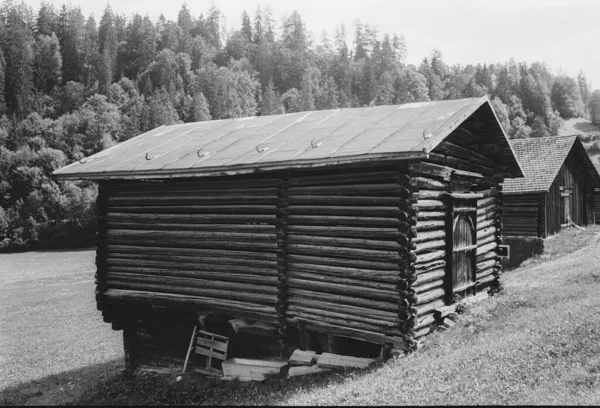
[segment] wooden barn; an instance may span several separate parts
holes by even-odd
[[[510,140],[511,145],[525,173],[525,177],[518,179],[507,179],[504,184],[503,235],[506,242],[511,244],[511,264],[517,264],[534,254],[543,252],[543,239],[558,232],[563,228],[573,223],[580,226],[595,223],[595,201],[594,188],[600,186],[600,176],[582,143],[576,135]]]
[[[522,177],[521,169],[487,97],[469,99],[295,113],[163,126],[56,171],[58,179],[94,179],[100,184],[97,202],[97,307],[114,329],[123,329],[127,365],[182,366],[193,327],[200,321],[205,342],[216,346],[204,355],[237,357],[267,355],[285,356],[298,347],[348,354],[378,355],[389,348],[414,349],[416,339],[432,330],[459,299],[498,289],[501,268],[497,251],[500,240],[502,183],[506,177]]]

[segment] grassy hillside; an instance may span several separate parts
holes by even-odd
[[[177,382],[174,376],[143,374],[128,376],[113,368],[104,367],[104,378],[99,378],[98,365],[18,384],[0,393],[0,405],[38,403],[43,396],[31,396],[32,384],[37,384],[39,392],[47,396],[46,403],[71,403],[87,405],[214,404],[236,405],[273,404],[285,405],[466,404],[600,404],[600,234],[600,227],[593,226],[583,232],[565,231],[547,242],[548,253],[504,275],[505,293],[472,306],[459,316],[458,324],[454,328],[428,336],[421,349],[410,356],[394,359],[371,370],[361,372],[331,373],[304,379],[270,381],[263,384],[228,382],[191,376]],[[76,391],[57,391],[67,386],[67,373]],[[70,336],[74,339],[81,334],[73,331]],[[52,356],[42,356],[43,360],[52,361]]]
[[[560,131],[559,135],[566,135],[579,134],[582,141],[592,158],[592,161],[595,163],[596,167],[600,169],[600,128],[587,119],[579,118],[572,118],[565,121],[563,127]]]

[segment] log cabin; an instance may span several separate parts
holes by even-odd
[[[543,239],[555,234],[572,223],[581,226],[595,223],[595,188],[600,186],[600,176],[584,146],[576,135],[511,140],[510,143],[522,166],[526,177],[517,179],[506,179],[503,187],[504,197],[503,220],[503,239],[511,248],[511,256],[508,265],[515,266],[534,254],[543,253]]]
[[[123,332],[127,366],[182,366],[193,326],[200,321],[205,331],[229,338],[229,356],[287,355],[296,348],[344,353],[359,350],[415,349],[418,338],[430,332],[453,304],[463,298],[499,290],[501,269],[497,249],[500,242],[502,183],[506,177],[522,177],[522,171],[488,98],[467,99],[293,113],[162,126],[55,171],[55,176],[64,180],[86,179],[98,181],[97,216],[96,301],[105,321]],[[257,346],[249,351],[245,343]]]

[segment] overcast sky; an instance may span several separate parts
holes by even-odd
[[[408,46],[407,62],[417,64],[436,47],[441,51],[445,62],[449,64],[489,63],[504,62],[513,57],[518,61],[545,61],[556,71],[561,70],[574,77],[581,69],[596,88],[600,88],[600,54],[597,49],[600,42],[600,0],[506,0],[500,1],[462,0],[296,0],[259,1],[250,0],[214,0],[215,5],[225,14],[227,28],[239,28],[241,11],[246,10],[252,18],[257,7],[270,5],[277,23],[294,10],[299,12],[308,29],[318,38],[323,29],[331,35],[340,23],[344,23],[349,35],[356,19],[379,28],[380,33],[403,34]],[[155,20],[162,12],[169,19],[175,20],[184,1],[137,0],[113,1],[109,2],[114,11],[129,16],[134,13],[147,14]],[[93,12],[98,22],[108,2],[95,0],[78,0],[70,3],[81,7],[85,17]],[[210,0],[196,1],[188,0],[188,7],[193,15],[206,14],[211,4]],[[37,11],[42,0],[24,0]],[[59,7],[64,1],[50,0]]]

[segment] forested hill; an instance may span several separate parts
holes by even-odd
[[[600,91],[592,92],[583,73],[574,78],[554,72],[542,62],[530,64],[510,62],[486,65],[448,66],[438,50],[423,59],[419,66],[406,64],[407,45],[401,35],[378,33],[376,27],[356,22],[350,37],[343,26],[338,26],[330,37],[325,32],[316,37],[306,29],[298,12],[291,13],[279,27],[269,7],[248,12],[240,10],[240,30],[226,31],[222,13],[213,5],[205,15],[192,16],[184,4],[176,21],[139,15],[128,16],[115,14],[108,6],[99,21],[83,15],[79,7],[65,5],[58,9],[43,3],[37,12],[25,4],[5,0],[0,10],[0,250],[93,245],[96,186],[92,183],[56,182],[51,176],[52,170],[163,124],[324,109],[391,104],[489,95],[508,134],[517,138],[557,134],[564,118],[589,117],[600,123]],[[348,37],[355,39],[349,47]]]

